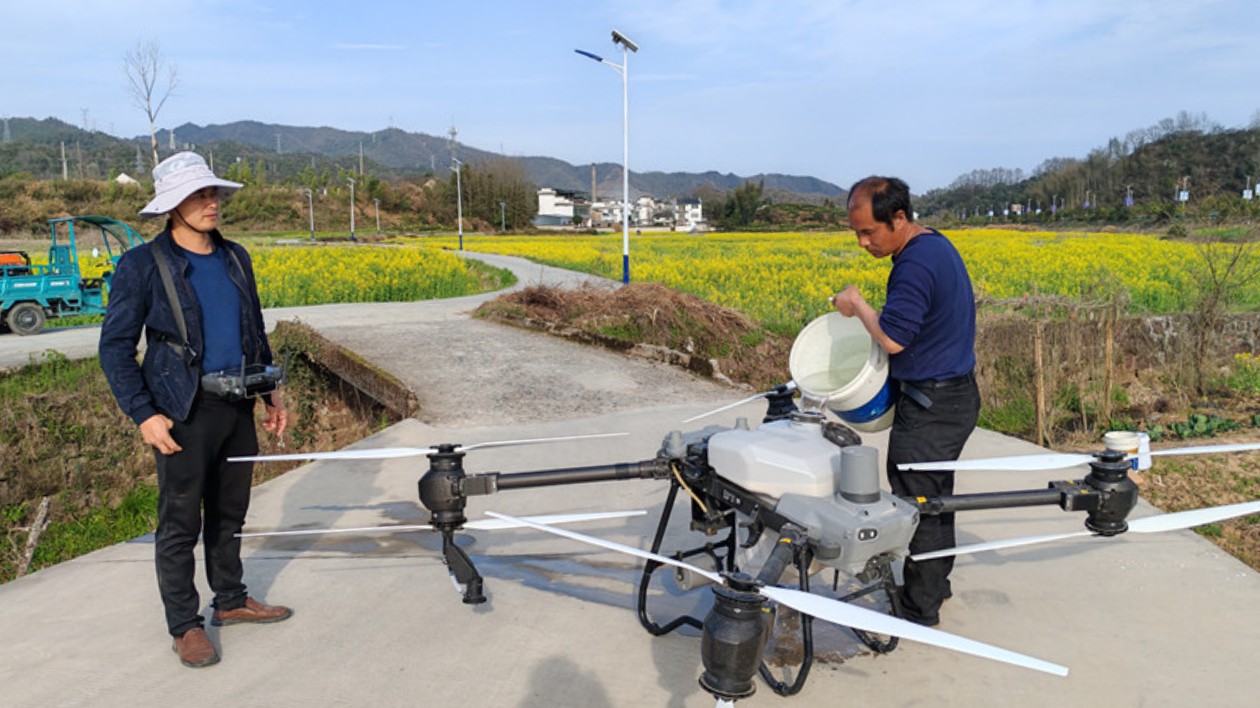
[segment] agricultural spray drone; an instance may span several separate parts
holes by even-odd
[[[848,627],[875,653],[891,652],[902,637],[1063,677],[1066,667],[900,620],[897,578],[920,516],[972,510],[1050,505],[1085,514],[1085,531],[961,547],[915,558],[921,559],[1086,536],[1113,536],[1129,531],[1141,533],[1180,529],[1260,512],[1260,501],[1126,521],[1138,498],[1138,488],[1129,477],[1132,453],[1111,449],[1092,455],[1041,454],[1032,456],[906,465],[914,469],[998,469],[1051,470],[1089,464],[1084,478],[1050,482],[1046,488],[904,500],[881,490],[878,451],[862,444],[856,431],[826,419],[819,402],[805,396],[798,411],[791,383],[762,394],[770,403],[763,423],[752,430],[742,418],[732,427],[712,425],[690,432],[670,431],[653,457],[633,462],[510,473],[468,474],[464,468],[464,454],[479,447],[559,441],[593,436],[488,443],[237,458],[256,460],[357,460],[425,456],[430,466],[418,482],[420,500],[432,515],[429,526],[375,527],[380,530],[432,529],[442,534],[444,560],[465,604],[485,602],[483,580],[473,560],[454,541],[459,529],[528,527],[641,557],[646,561],[638,583],[637,612],[641,625],[655,637],[687,625],[701,631],[702,685],[722,705],[753,695],[758,672],[775,693],[792,696],[804,686],[813,660],[812,617]],[[489,519],[469,520],[464,513],[469,497],[520,489],[635,479],[665,481],[670,487],[648,551],[556,528],[553,524],[646,513],[618,512],[516,518],[487,511]],[[680,588],[710,585],[715,601],[706,617],[679,616],[659,623],[648,612],[649,586],[657,570],[671,569]],[[804,653],[793,682],[777,681],[762,660],[776,605],[802,612],[800,632]],[[705,538],[696,547],[667,554],[661,547],[680,492],[689,498],[690,528]],[[827,569],[857,579],[860,589],[837,600],[810,593],[810,578]],[[1154,451],[1153,456],[1260,450],[1260,443]],[[740,568],[739,549],[754,547],[762,538],[775,541],[758,568]],[[887,599],[888,615],[853,604],[854,600],[879,593]],[[364,531],[358,528],[241,534],[259,536]],[[794,576],[794,588],[780,586],[785,575]]]

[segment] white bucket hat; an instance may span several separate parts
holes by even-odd
[[[180,152],[160,162],[153,170],[153,174],[156,196],[139,212],[141,217],[150,218],[163,215],[173,210],[190,195],[207,187],[217,187],[222,197],[226,197],[243,187],[242,184],[217,178],[210,169],[202,157],[192,152]]]

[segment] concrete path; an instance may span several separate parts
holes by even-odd
[[[186,670],[170,652],[153,576],[151,539],[116,545],[0,587],[0,706],[318,706],[707,707],[715,702],[699,688],[699,639],[692,633],[652,638],[639,627],[633,609],[639,565],[635,560],[530,531],[469,532],[468,551],[487,580],[488,604],[465,607],[449,582],[433,536],[422,532],[268,539],[247,542],[246,579],[256,597],[294,606],[295,618],[281,624],[210,629],[223,663],[203,670]],[[1189,531],[1005,551],[959,560],[941,629],[1067,665],[1073,673],[1061,679],[907,642],[887,656],[868,656],[846,631],[818,623],[819,662],[800,696],[779,699],[765,687],[738,705],[973,706],[1253,706],[1249,656],[1260,647],[1260,576]],[[608,411],[572,417],[561,404],[531,420],[500,420],[493,405],[461,405],[427,423],[407,420],[354,447],[409,446],[601,432],[629,432],[626,437],[570,444],[475,450],[465,460],[469,472],[510,472],[648,459],[681,420],[744,394],[704,382],[646,390],[623,369],[637,363],[612,355],[604,367],[613,384],[602,390],[597,376],[578,383],[592,396],[606,396]],[[340,527],[423,522],[414,486],[426,459],[310,464],[256,488],[249,528]],[[632,509],[660,512],[666,488],[662,482],[632,481],[507,492],[469,501],[470,518],[490,509],[515,514]],[[359,315],[335,307],[303,318],[339,341],[356,328],[376,327],[383,339],[448,335],[462,324],[501,341],[532,334],[470,321],[461,315],[474,301],[440,305],[374,306]],[[960,543],[1079,529],[1080,517],[1044,509],[977,512],[960,517]],[[1081,474],[960,473],[959,492],[1042,487],[1048,479]],[[555,345],[519,358],[517,381],[552,371],[590,371],[557,356],[586,348],[548,339]],[[579,530],[647,548],[655,521],[649,517],[583,525]],[[652,610],[661,619],[680,612],[703,613],[709,592],[682,593],[661,582],[652,595]],[[1018,454],[1040,450],[1029,443],[977,430],[965,457]],[[420,371],[434,390],[467,368],[404,361],[373,360],[396,371]],[[686,507],[679,509],[665,548],[690,548],[702,540],[685,529]],[[740,415],[759,420],[765,404],[749,403],[711,420],[728,426]],[[469,337],[465,358],[488,350]],[[885,436],[867,434],[866,442],[881,448]],[[522,394],[558,398],[564,391]]]

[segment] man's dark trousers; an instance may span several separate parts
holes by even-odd
[[[905,394],[899,396],[888,446],[887,471],[892,493],[902,497],[932,497],[953,495],[954,471],[904,472],[896,468],[901,463],[956,460],[978,419],[980,404],[979,393],[973,377],[968,378],[959,384],[923,391],[932,403],[928,409]],[[920,562],[906,559],[901,602],[906,618],[926,624],[934,624],[938,621],[940,604],[951,595],[949,575],[953,567],[953,557]],[[922,515],[909,549],[912,554],[955,547],[954,513],[937,515]]]
[[[243,604],[246,596],[240,552],[240,539],[234,536],[243,526],[249,502],[253,463],[227,463],[226,457],[258,454],[258,446],[253,417],[254,400],[231,401],[200,391],[187,421],[175,423],[170,435],[183,449],[170,457],[155,451],[159,488],[156,564],[159,587],[169,631],[174,637],[203,624],[195,581],[195,548],[199,535],[203,536],[207,579],[215,595],[214,607],[230,610]]]

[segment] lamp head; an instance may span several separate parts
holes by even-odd
[[[615,44],[621,44],[626,47],[630,52],[638,52],[638,45],[620,32],[616,30],[612,30],[612,39]]]

